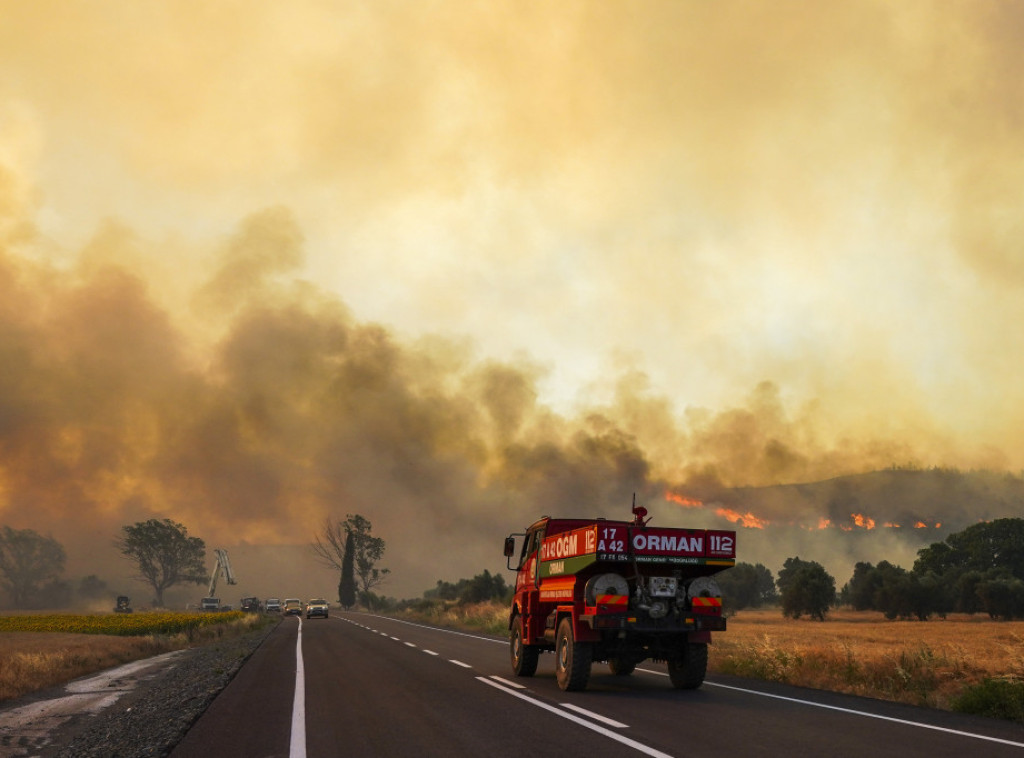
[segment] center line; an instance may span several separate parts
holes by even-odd
[[[302,620],[300,615],[297,637],[296,650],[296,669],[295,688],[293,704],[289,754],[289,758],[306,758],[305,714],[304,705],[304,665],[302,651]]]

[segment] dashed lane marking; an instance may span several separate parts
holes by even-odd
[[[592,722],[514,690],[506,687],[485,677],[475,677],[480,681],[498,690],[530,704],[548,711],[562,718],[566,719],[640,752],[653,758],[673,758],[668,754],[660,751],[624,736]]]

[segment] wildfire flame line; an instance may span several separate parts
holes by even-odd
[[[665,499],[670,502],[673,502],[683,507],[689,508],[704,507],[703,501],[695,498],[688,497],[669,491],[665,492]]]

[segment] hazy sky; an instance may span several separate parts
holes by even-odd
[[[902,463],[1021,469],[1024,465],[1024,7],[1017,1],[663,2],[62,2],[0,0],[0,429],[0,523],[55,532],[69,509],[95,520],[97,540],[128,519],[170,514],[210,541],[299,544],[323,517],[361,511],[393,535],[421,508],[439,534],[473,513],[471,560],[498,550],[500,535],[557,506],[564,466],[544,467],[550,455],[582,457],[572,482],[615,481],[594,498],[709,475],[728,486],[800,481]],[[590,477],[587,439],[627,452]]]

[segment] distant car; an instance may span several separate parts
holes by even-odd
[[[328,618],[328,604],[326,600],[318,598],[310,600],[306,605],[306,618],[309,619],[315,616],[318,616],[324,618]]]
[[[301,600],[296,598],[289,598],[284,601],[283,610],[283,615],[302,615],[303,609],[303,605]]]
[[[268,598],[265,602],[264,608],[267,613],[282,613],[282,607],[280,599],[276,598]]]

